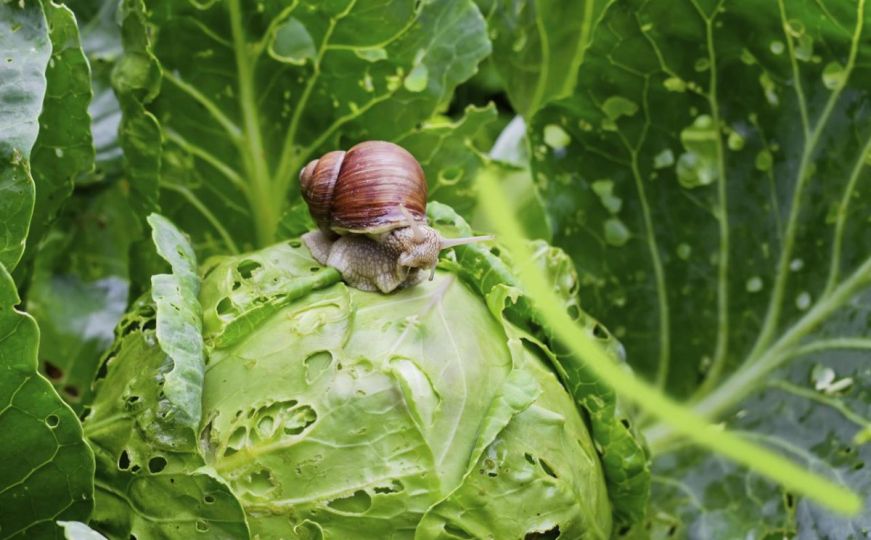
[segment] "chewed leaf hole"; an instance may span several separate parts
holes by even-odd
[[[211,504],[215,503],[215,497],[211,495],[206,495],[203,500],[205,504]]]
[[[532,531],[528,533],[524,536],[524,540],[557,540],[560,536],[560,530],[558,525],[552,528],[542,532],[536,531]]]
[[[69,398],[73,400],[77,400],[79,396],[79,390],[76,386],[70,385],[66,385],[63,389],[65,393]]]
[[[596,323],[593,328],[593,334],[597,339],[601,339],[605,340],[611,338],[607,330],[602,324]]]
[[[309,268],[310,272],[314,273],[320,271],[321,269],[320,267],[316,267],[314,266]]]
[[[293,248],[296,249],[301,247],[301,242],[297,240],[292,240],[288,242],[288,245]]]
[[[166,459],[161,456],[155,456],[150,459],[148,463],[148,468],[150,473],[154,474],[158,473],[164,470],[167,464]]]
[[[258,421],[257,426],[257,432],[260,437],[264,439],[268,438],[274,434],[275,428],[275,423],[273,417],[269,416],[264,416]]]
[[[536,465],[536,460],[534,456],[529,453],[525,453],[524,456],[527,462],[533,465]]]
[[[376,486],[373,491],[377,494],[389,494],[402,492],[404,490],[404,486],[401,482],[397,480],[393,480],[389,485],[381,486]]]
[[[331,353],[328,351],[319,351],[310,355],[304,360],[304,364],[306,371],[306,382],[310,384],[319,378],[329,367],[332,363],[333,358]]]
[[[269,471],[265,469],[260,470],[250,474],[247,478],[245,484],[248,490],[255,495],[264,495],[275,488],[274,482]]]
[[[209,524],[202,520],[197,520],[196,523],[196,530],[199,532],[207,532],[209,529]]]
[[[558,478],[557,474],[554,471],[550,465],[544,460],[540,458],[539,457],[539,462],[543,471],[548,475],[554,478]]]
[[[127,470],[130,466],[130,461],[129,456],[126,450],[123,450],[120,455],[118,461],[118,470]]]
[[[246,279],[250,279],[255,271],[263,266],[259,262],[252,260],[244,260],[237,266],[237,270],[241,278]]]
[[[57,427],[59,423],[59,417],[53,414],[46,417],[45,420],[46,425],[51,428]]]
[[[223,297],[218,303],[216,307],[216,311],[219,316],[229,315],[235,313],[235,308],[232,301],[229,297]]]
[[[244,446],[244,444],[247,438],[247,430],[244,426],[240,426],[232,432],[228,440],[226,449],[224,455],[228,456]]]
[[[313,408],[307,405],[303,405],[290,411],[287,419],[284,423],[283,429],[285,434],[290,435],[299,435],[317,420],[317,413]]]
[[[327,506],[339,511],[349,513],[362,513],[369,509],[371,505],[371,497],[365,490],[359,490],[347,497],[336,499],[329,502]]]
[[[446,523],[443,527],[444,532],[451,537],[460,539],[465,540],[474,540],[476,537],[461,527]]]
[[[44,361],[44,368],[45,372],[49,379],[54,380],[59,380],[63,378],[64,374],[60,368],[54,364],[48,361]]]

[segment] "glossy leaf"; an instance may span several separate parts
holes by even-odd
[[[37,351],[39,344],[39,330],[34,320],[28,315],[15,309],[20,300],[11,277],[4,266],[0,263],[0,432],[5,434],[0,450],[0,532],[1,538],[62,538],[55,519],[87,520],[93,506],[94,456],[84,440],[78,418],[37,371]]]
[[[51,2],[43,2],[52,50],[45,72],[46,90],[40,115],[39,134],[33,147],[31,158],[31,171],[35,187],[35,202],[32,221],[28,235],[28,251],[32,256],[49,225],[55,220],[60,209],[72,192],[74,181],[78,176],[93,170],[95,152],[91,135],[88,108],[92,98],[90,70],[81,43],[75,17],[68,7]]]
[[[593,440],[602,463],[610,497],[618,525],[628,525],[642,519],[646,506],[650,483],[649,457],[643,442],[634,430],[634,421],[616,398],[614,391],[602,382],[588,367],[581,363],[547,330],[541,315],[535,308],[531,298],[523,292],[514,272],[511,258],[498,250],[472,244],[457,248],[456,260],[442,263],[445,267],[453,269],[485,297],[494,315],[508,320],[527,331],[516,336],[538,345],[541,353],[558,375],[579,409],[588,414]],[[578,283],[574,268],[565,253],[536,240],[529,245],[532,259],[547,277],[548,282],[566,310],[584,330],[586,334],[594,337],[611,362],[623,362],[623,346],[597,321],[582,311],[578,303]],[[445,236],[469,236],[471,231],[465,221],[448,207],[433,203],[428,210],[429,217]]]
[[[127,255],[132,241],[142,236],[141,225],[131,209],[130,202],[121,185],[118,183],[73,196],[46,238],[32,266],[27,294],[27,309],[41,327],[40,368],[59,392],[77,411],[90,402],[94,377],[100,357],[113,341],[115,327],[128,306],[130,268]]]
[[[417,136],[418,127],[448,103],[454,87],[473,74],[479,61],[490,51],[483,19],[470,0],[422,2],[407,0],[383,0],[377,3],[333,2],[283,2],[263,4],[263,10],[239,1],[202,5],[168,0],[151,4],[147,19],[139,2],[126,1],[124,19],[125,55],[113,75],[125,112],[121,135],[134,184],[140,176],[149,198],[160,181],[162,208],[192,234],[199,249],[215,254],[272,242],[283,212],[297,197],[296,177],[303,165],[326,150],[345,148],[362,139],[398,139]],[[158,93],[151,49],[159,62],[163,80]],[[471,129],[482,120],[476,112],[460,123]],[[421,137],[443,136],[423,126]],[[464,151],[460,161],[471,151],[453,144],[451,152]],[[430,169],[427,173],[435,183],[442,171]]]
[[[156,308],[150,297],[142,297],[119,324],[115,345],[108,353],[98,376],[98,390],[89,415],[84,423],[85,433],[96,455],[96,505],[91,523],[94,528],[112,538],[187,538],[206,533],[215,538],[248,538],[248,531],[244,515],[236,499],[224,483],[198,470],[204,463],[193,446],[186,444],[189,428],[168,402],[164,390],[167,376],[173,368],[173,361],[163,350],[157,340]]]
[[[23,253],[34,204],[34,188],[30,168],[31,152],[39,131],[38,120],[46,90],[45,70],[51,54],[51,46],[44,13],[39,3],[31,2],[23,6],[13,3],[0,3],[0,48],[3,58],[0,82],[0,122],[3,127],[0,137],[0,234],[0,263],[8,269],[14,269]]]
[[[493,45],[493,62],[503,81],[505,90],[515,111],[528,119],[550,101],[570,95],[575,85],[592,28],[605,3],[599,0],[583,0],[567,2],[552,0],[545,1],[523,0],[482,0]]]
[[[823,327],[828,337],[851,341],[867,335],[867,324],[827,325],[856,315],[855,304],[871,283],[871,242],[865,232],[869,211],[867,155],[870,148],[868,46],[864,37],[871,17],[864,3],[776,2],[748,5],[681,2],[666,4],[636,2],[609,6],[594,32],[574,95],[542,109],[531,126],[534,169],[554,222],[556,243],[571,253],[582,275],[583,296],[626,346],[630,363],[682,397],[694,394],[696,411],[716,419],[734,410]],[[657,424],[646,431],[654,451],[667,452],[675,431]],[[812,437],[794,444],[813,452]],[[759,498],[768,502],[779,493],[770,489]]]
[[[186,237],[167,219],[157,214],[152,214],[147,218],[152,230],[152,238],[159,255],[170,264],[173,273],[152,275],[152,296],[156,311],[156,336],[161,349],[168,357],[171,363],[162,380],[161,418],[180,430],[176,444],[186,447],[194,445],[194,436],[200,422],[205,358],[203,349],[202,328],[203,313],[198,298],[200,287],[195,254]]]

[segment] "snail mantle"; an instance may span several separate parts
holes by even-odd
[[[348,285],[362,290],[386,293],[412,286],[434,275],[440,251],[460,245],[489,240],[493,236],[483,236],[449,239],[443,237],[426,222],[427,183],[421,165],[408,151],[393,143],[382,141],[366,141],[358,144],[346,151],[332,151],[308,163],[301,171],[299,177],[301,192],[318,229],[305,234],[302,239],[315,259],[322,264],[336,268]]]

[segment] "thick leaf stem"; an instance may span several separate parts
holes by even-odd
[[[259,245],[268,245],[274,238],[274,233],[278,220],[276,206],[270,187],[270,181],[265,156],[254,88],[254,71],[242,23],[240,0],[229,0],[229,11],[239,84],[239,100],[244,123],[243,132],[246,149],[241,152],[246,172],[251,182],[251,195],[250,200]]]

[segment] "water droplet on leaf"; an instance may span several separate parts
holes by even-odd
[[[567,147],[571,141],[570,135],[560,126],[556,124],[549,124],[544,127],[543,136],[544,141],[547,145],[555,150],[561,150]]]
[[[616,247],[621,247],[627,243],[631,236],[631,234],[629,230],[623,222],[617,218],[610,218],[604,222],[604,233],[605,241],[609,244]]]
[[[762,279],[758,276],[754,276],[747,280],[745,287],[747,291],[752,293],[759,292],[763,287],[763,283]]]
[[[803,311],[809,308],[811,304],[811,296],[807,291],[802,292],[796,297],[795,302],[796,307],[800,310]]]
[[[837,62],[831,62],[824,67],[822,75],[824,86],[831,90],[835,90],[844,84],[845,80],[845,71],[842,65]]]

